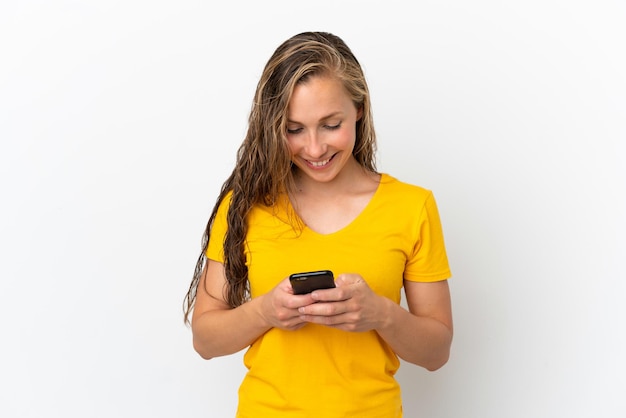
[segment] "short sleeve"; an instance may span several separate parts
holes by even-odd
[[[227,229],[227,214],[231,199],[232,192],[225,196],[219,206],[211,227],[209,241],[206,253],[207,258],[223,263],[224,263],[224,242]]]
[[[445,245],[442,227],[438,210],[435,199],[431,191],[427,197],[421,210],[417,227],[417,239],[412,253],[407,263],[404,276],[406,280],[420,282],[433,282],[448,279],[451,275]]]

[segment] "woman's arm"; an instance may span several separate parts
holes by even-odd
[[[384,315],[386,319],[380,327],[376,329],[380,336],[387,341],[399,357],[409,362],[422,366],[428,370],[433,371],[441,367],[448,361],[453,334],[453,326],[449,288],[447,280],[429,283],[410,282],[405,280],[404,285],[409,312],[385,297],[383,303],[388,313]]]
[[[397,355],[403,359],[432,371],[441,367],[448,361],[453,332],[450,295],[447,281],[428,283],[421,283],[405,281],[405,290],[409,311],[389,299],[374,293],[360,275],[352,274],[344,274],[337,278],[337,288],[312,292],[312,298],[320,302],[299,309],[303,320],[326,325],[349,331],[360,331],[375,330],[391,347]]]
[[[270,329],[274,327],[290,330],[297,329],[307,324],[299,318],[298,307],[312,303],[310,295],[299,296],[293,294],[291,286],[288,279],[284,279],[270,292],[244,303],[236,308],[232,308],[225,302],[224,293],[226,283],[223,263],[208,259],[198,286],[192,320],[193,348],[205,359],[231,354],[239,351],[245,348]]]

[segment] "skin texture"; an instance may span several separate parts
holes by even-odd
[[[447,281],[428,283],[404,282],[408,310],[373,292],[360,274],[350,273],[339,274],[336,279],[336,288],[315,291],[307,295],[294,295],[288,278],[284,278],[269,292],[233,308],[224,300],[224,266],[217,261],[208,260],[201,277],[192,318],[194,348],[205,359],[234,353],[248,346],[272,327],[295,331],[309,322],[328,326],[351,332],[375,330],[402,359],[434,371],[447,363],[453,332],[450,296]],[[319,75],[310,78],[296,86],[288,106],[287,139],[292,161],[297,168],[294,178],[297,188],[289,196],[297,213],[308,227],[320,233],[331,233],[344,227],[357,217],[372,197],[377,187],[380,176],[376,173],[362,169],[353,156],[356,123],[362,117],[361,110],[354,105],[341,83],[334,77]]]

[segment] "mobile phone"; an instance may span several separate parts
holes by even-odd
[[[294,292],[294,294],[306,294],[319,289],[335,288],[335,286],[333,273],[329,270],[322,270],[318,271],[291,274],[289,278]]]

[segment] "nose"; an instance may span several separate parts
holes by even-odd
[[[313,131],[308,134],[307,136],[305,148],[306,154],[313,159],[317,159],[322,157],[326,152],[326,146],[322,138],[317,132]]]

